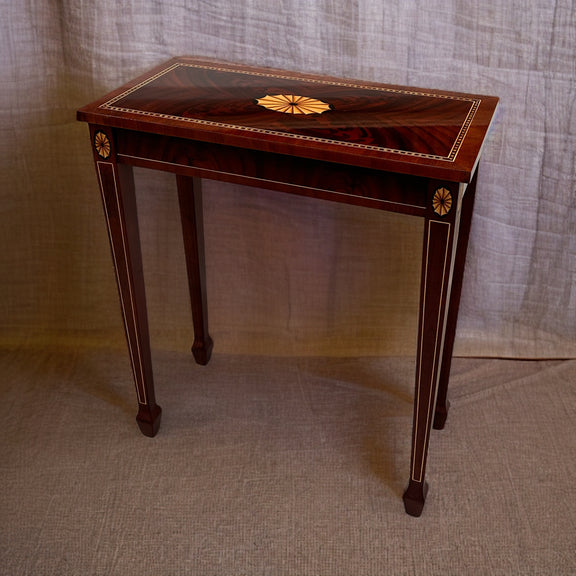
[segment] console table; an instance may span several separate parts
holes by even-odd
[[[139,407],[136,419],[143,434],[154,437],[159,427],[161,410],[155,398],[145,294],[132,167],[137,166],[176,173],[194,329],[193,355],[197,363],[208,364],[213,345],[208,329],[203,236],[201,178],[208,178],[407,214],[425,219],[410,474],[403,500],[408,514],[420,516],[426,496],[425,472],[431,428],[443,428],[447,413],[447,389],[476,183],[478,160],[499,99],[493,97],[379,84],[281,71],[184,57],[170,60],[78,111],[77,118],[89,124],[94,160],[107,222]]]

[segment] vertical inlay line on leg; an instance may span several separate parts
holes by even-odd
[[[428,227],[428,234],[426,250],[424,286],[423,286],[422,323],[420,336],[419,357],[419,368],[416,388],[415,392],[416,398],[416,404],[414,420],[416,425],[413,443],[413,452],[415,455],[419,437],[418,432],[419,428],[418,423],[420,416],[420,392],[422,377],[422,371],[424,347],[423,343],[426,326],[426,304],[428,288],[428,277],[431,229],[433,224],[448,227],[441,283],[441,288],[439,297],[434,346],[432,369],[431,373],[433,378],[436,368],[438,345],[442,338],[442,332],[439,327],[442,321],[442,300],[444,293],[444,288],[450,243],[451,224],[447,222],[430,221]],[[431,381],[429,396],[426,409],[426,424],[423,448],[425,448],[429,436],[430,412],[430,406],[433,401],[432,394],[434,390],[434,385]],[[420,464],[420,469],[417,476],[416,471],[416,462],[413,457],[411,476],[414,481],[421,482],[422,480],[424,465],[424,456]]]
[[[112,239],[112,231],[109,212],[104,193],[104,189],[102,175],[102,167],[105,166],[111,169],[114,185],[115,200],[118,211],[118,217],[120,225],[124,258],[127,264],[129,262],[128,251],[126,243],[126,235],[122,219],[122,212],[117,183],[117,176],[115,167],[112,163],[102,162],[97,162],[98,173],[106,220],[109,233],[111,240],[111,245],[115,271],[117,279],[120,297],[123,306],[121,306],[125,324],[127,341],[130,352],[130,356],[139,404],[148,404],[146,392],[144,385],[144,378],[142,366],[142,360],[138,338],[136,338],[136,348],[139,366],[137,370],[134,361],[134,348],[131,337],[130,331],[127,326],[126,309],[122,290],[118,264],[119,262]],[[128,274],[127,282],[129,290],[132,318],[135,328],[138,324],[135,315],[135,301],[132,289],[132,285]]]

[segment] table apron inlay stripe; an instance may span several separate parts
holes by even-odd
[[[192,166],[178,163],[164,161],[119,153],[117,158],[124,158],[136,160],[149,163],[161,164],[169,166],[177,166],[190,169],[233,177],[240,177],[259,182],[271,184],[279,184],[290,187],[314,191],[355,198],[359,198],[386,204],[397,205],[419,210],[425,213],[426,207],[417,205],[375,198],[368,196],[362,196],[349,193],[330,190],[323,188],[313,187],[286,182],[249,176],[217,170]]]

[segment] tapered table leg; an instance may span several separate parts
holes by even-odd
[[[201,179],[177,175],[177,184],[183,235],[194,330],[194,339],[192,352],[197,363],[206,366],[210,358],[213,346],[213,342],[208,332],[208,319],[204,245],[203,213]]]
[[[91,126],[91,133],[94,150],[94,159],[101,191],[119,292],[126,336],[135,384],[139,407],[136,419],[142,433],[147,436],[154,436],[159,428],[161,417],[161,409],[155,400],[144,282],[132,167],[116,163],[112,131]]]
[[[436,408],[433,426],[436,429],[443,429],[446,421],[449,405],[447,395],[453,351],[456,332],[458,315],[468,243],[474,206],[478,170],[477,170],[463,197],[456,251],[446,328],[443,356],[439,380]]]
[[[450,300],[450,292],[459,224],[461,188],[445,186],[437,188],[434,198],[434,212],[425,219],[420,305],[419,334],[416,369],[411,464],[409,485],[403,496],[406,512],[412,516],[421,516],[426,496],[427,488],[425,481],[425,473],[430,434],[434,417],[439,376],[442,362],[447,314],[447,304]]]

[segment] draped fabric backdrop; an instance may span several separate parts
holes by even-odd
[[[456,354],[474,356],[539,357],[576,357],[576,14],[573,0],[229,0],[102,0],[96,3],[79,0],[3,0],[0,30],[1,93],[0,310],[0,339],[10,345],[82,342],[89,344],[123,345],[123,333],[114,276],[86,126],[75,121],[75,109],[174,55],[197,55],[244,63],[413,86],[491,94],[502,98],[499,116],[483,155],[457,335]],[[218,352],[282,355],[401,355],[415,352],[422,225],[417,219],[206,181],[205,216],[211,330]],[[191,344],[192,333],[174,177],[138,170],[139,207],[153,346],[183,350]]]

